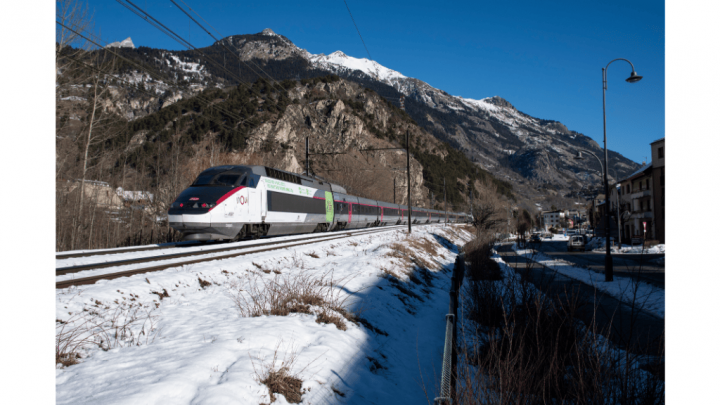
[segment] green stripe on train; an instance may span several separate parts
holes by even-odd
[[[334,211],[334,204],[332,192],[325,191],[325,196],[326,216],[326,220],[329,224],[333,221]]]

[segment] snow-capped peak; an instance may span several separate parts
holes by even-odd
[[[114,47],[123,48],[132,48],[134,49],[135,47],[131,39],[131,37],[129,37],[124,40],[120,42],[114,42],[107,45],[106,44],[106,48]]]
[[[338,50],[328,55],[320,54],[314,55],[310,55],[309,59],[316,64],[331,70],[335,70],[339,67],[351,70],[359,70],[383,82],[388,82],[392,79],[402,79],[407,77],[398,72],[387,68],[375,62],[365,58],[355,58],[344,53]]]
[[[278,36],[272,29],[268,28],[267,28],[260,32],[261,35],[270,36]]]
[[[465,104],[472,107],[478,107],[484,110],[496,112],[499,111],[499,107],[487,101],[493,98],[491,97],[485,98],[478,100],[466,98],[459,96],[454,96],[459,100]]]

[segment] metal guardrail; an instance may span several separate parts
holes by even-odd
[[[457,372],[457,323],[458,299],[459,291],[464,277],[465,269],[465,254],[461,253],[456,259],[451,280],[450,303],[449,313],[446,316],[446,328],[441,377],[440,391],[440,395],[434,399],[434,405],[447,405],[451,404],[455,396],[455,392]]]

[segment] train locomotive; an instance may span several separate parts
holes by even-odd
[[[169,226],[183,234],[183,240],[207,241],[212,240],[236,240],[260,237],[407,224],[409,207],[350,195],[343,187],[318,178],[297,174],[263,166],[226,165],[213,167],[203,171],[191,185],[180,194],[170,207],[168,212]],[[416,224],[470,222],[470,216],[464,213],[446,213],[442,211],[412,207],[412,222]]]

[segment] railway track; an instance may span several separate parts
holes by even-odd
[[[380,229],[375,228],[358,230],[340,234],[325,234],[297,239],[268,242],[250,245],[196,251],[134,259],[105,262],[84,265],[56,268],[56,276],[66,275],[83,271],[145,263],[169,260],[186,257],[205,255],[214,255],[187,261],[167,263],[146,267],[65,280],[56,281],[56,290],[72,286],[92,284],[101,279],[112,279],[142,273],[164,270],[169,268],[215,260],[219,260],[241,256],[249,254],[258,253],[315,243],[341,239],[357,236],[392,231],[404,226],[384,227]],[[215,255],[224,252],[234,252],[223,255]],[[122,254],[128,250],[121,250]]]
[[[98,250],[83,251],[75,253],[56,253],[56,260],[61,260],[73,258],[88,257],[136,252],[167,249],[181,247],[193,248],[192,247],[204,246],[197,242],[179,242],[175,243],[171,243],[129,248],[121,248]]]

